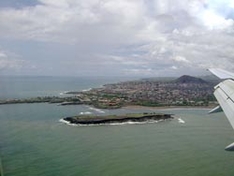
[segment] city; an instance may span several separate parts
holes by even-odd
[[[91,104],[98,108],[105,108],[109,109],[113,108],[117,108],[128,105],[155,106],[208,106],[214,103],[215,99],[213,95],[213,89],[214,83],[212,82],[205,81],[201,79],[188,76],[183,76],[177,79],[168,81],[162,80],[160,81],[156,80],[146,79],[135,81],[122,82],[114,84],[107,84],[100,88],[95,88],[88,91],[80,92],[69,92],[75,95],[85,104]]]

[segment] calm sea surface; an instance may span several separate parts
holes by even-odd
[[[34,104],[0,105],[0,154],[3,171],[2,175],[7,176],[102,176],[152,176],[156,175],[161,176],[229,176],[234,175],[234,153],[225,151],[224,147],[234,141],[234,132],[225,117],[223,113],[211,115],[207,115],[207,109],[176,109],[154,110],[158,112],[174,113],[177,118],[173,120],[150,124],[135,125],[97,126],[89,126],[85,127],[71,126],[58,122],[62,118],[68,116],[76,115],[82,112],[89,112],[100,115],[153,111],[152,109],[130,109],[125,108],[117,110],[106,110],[102,111],[86,106],[57,106],[54,104]],[[1,78],[0,92],[1,98],[5,98],[28,97],[40,95],[57,95],[64,91],[86,89],[92,87],[97,87],[109,82],[114,82],[114,80],[96,79],[66,78],[40,77],[16,78]],[[185,123],[179,123],[178,118],[184,119]]]

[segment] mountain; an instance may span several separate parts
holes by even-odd
[[[184,75],[175,80],[176,83],[189,83],[200,84],[204,84],[209,83],[203,80],[203,79],[190,76],[186,75]]]

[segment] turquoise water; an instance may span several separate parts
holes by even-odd
[[[58,121],[63,117],[75,115],[81,112],[89,112],[101,115],[104,113],[91,108],[87,106],[57,106],[53,104],[20,104],[16,105],[0,105],[0,152],[3,168],[4,176],[52,176],[56,175],[67,176],[117,176],[121,175],[125,176],[146,175],[181,176],[181,175],[192,176],[199,176],[204,175],[209,176],[225,176],[234,174],[234,153],[225,151],[224,147],[234,141],[233,131],[226,119],[223,113],[211,115],[207,115],[207,109],[178,109],[156,110],[159,112],[173,113],[185,121],[185,124],[178,123],[177,119],[152,124],[136,125],[100,126],[85,127],[69,126]],[[140,110],[123,108],[118,110],[103,110],[106,114],[123,113],[145,111],[153,111],[151,110]]]

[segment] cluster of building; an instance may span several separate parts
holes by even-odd
[[[133,105],[156,106],[207,106],[211,102],[215,101],[213,94],[213,84],[206,82],[207,83],[192,82],[184,83],[173,81],[157,81],[143,80],[141,81],[134,81],[124,82],[113,84],[108,84],[101,88],[93,89],[87,92],[80,94],[81,98],[101,106],[106,106],[104,107],[112,106]]]
[[[95,107],[105,109],[119,108],[126,105],[158,106],[207,106],[212,104],[216,102],[215,98],[213,95],[213,87],[216,83],[207,82],[198,78],[187,76],[183,76],[183,77],[170,81],[163,80],[159,81],[150,79],[135,81],[122,82],[114,84],[109,84],[105,85],[101,88],[95,88],[87,91],[81,92],[68,92],[68,93],[76,96],[60,97],[39,97],[24,99],[20,99],[0,100],[0,104],[7,104],[30,103],[40,103],[44,102],[53,103],[58,103],[61,105],[72,105],[83,104],[92,105]]]

